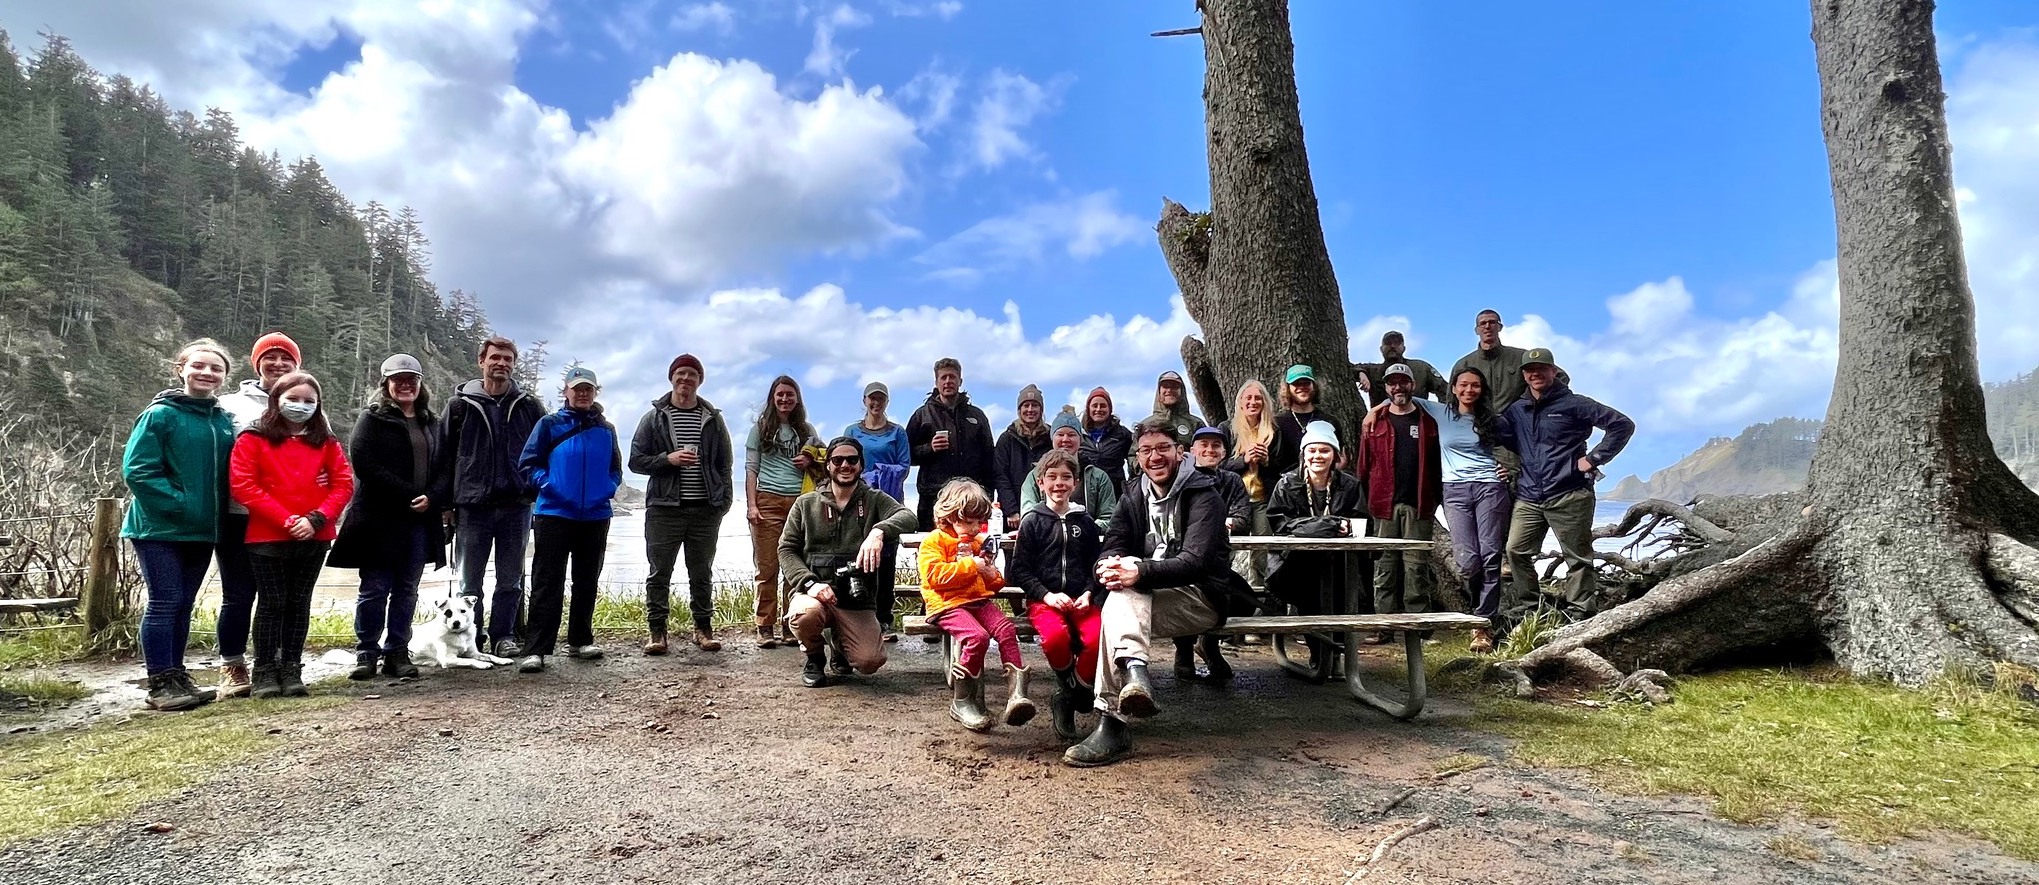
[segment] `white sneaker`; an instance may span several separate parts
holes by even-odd
[[[598,646],[590,644],[581,646],[567,646],[566,655],[572,658],[592,660],[602,658],[604,654],[603,650]]]

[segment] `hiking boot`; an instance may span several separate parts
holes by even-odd
[[[1216,636],[1205,635],[1198,641],[1198,651],[1205,660],[1209,680],[1222,682],[1230,680],[1233,676],[1233,669],[1223,657],[1219,640]]]
[[[1050,700],[1051,716],[1057,736],[1066,741],[1076,740],[1080,735],[1076,722],[1078,710],[1076,705],[1077,681],[1073,667],[1055,671],[1057,687]]]
[[[591,644],[578,646],[568,644],[565,653],[568,658],[587,660],[596,660],[604,657],[604,652],[599,646]]]
[[[1379,631],[1368,636],[1362,641],[1366,644],[1371,645],[1384,645],[1393,641],[1395,636],[1393,631]]]
[[[840,642],[830,642],[828,654],[828,666],[833,674],[840,677],[849,677],[854,671]]]
[[[953,700],[949,711],[951,716],[968,730],[980,733],[990,730],[994,724],[994,719],[983,703],[982,682],[979,677],[967,676],[957,672],[953,679]]]
[[[211,702],[217,698],[217,690],[212,688],[202,688],[197,686],[192,679],[187,669],[179,667],[171,671],[177,681],[178,686],[200,698],[201,704]]]
[[[543,655],[534,655],[525,656],[517,665],[518,672],[529,674],[542,672],[546,667]]]
[[[899,634],[888,628],[882,633],[881,642],[888,644],[894,644],[898,642],[899,638]]]
[[[291,697],[305,697],[311,695],[302,679],[302,672],[303,666],[301,662],[279,663],[277,670],[277,681],[284,696]]]
[[[385,676],[395,678],[415,678],[419,676],[419,669],[411,660],[407,650],[383,651],[381,672]]]
[[[498,639],[494,644],[493,652],[496,656],[512,658],[520,656],[523,650],[521,645],[513,638]]]
[[[245,663],[233,663],[220,666],[220,683],[217,696],[222,699],[248,697],[252,687],[248,667]]]
[[[1147,666],[1144,661],[1130,660],[1122,666],[1124,684],[1118,695],[1118,709],[1124,715],[1139,718],[1148,718],[1159,712],[1153,697],[1153,690],[1147,674]]]
[[[1175,651],[1173,671],[1177,679],[1194,680],[1199,678],[1195,664],[1195,637],[1180,637],[1175,640]]]
[[[358,652],[356,658],[356,665],[348,674],[348,679],[356,681],[363,681],[375,678],[379,671],[378,655],[374,652]]]
[[[648,656],[662,656],[669,653],[669,645],[667,632],[663,629],[651,630],[649,636],[643,647],[643,653]]]
[[[1474,654],[1485,654],[1490,653],[1494,650],[1495,642],[1492,632],[1486,628],[1476,628],[1472,633],[1469,651]]]
[[[1004,668],[1009,695],[1003,714],[1003,720],[1006,725],[1016,727],[1026,724],[1037,714],[1037,708],[1034,702],[1026,696],[1027,686],[1031,672],[1029,668],[1006,664]]]
[[[828,678],[825,668],[826,661],[824,653],[817,651],[806,654],[802,672],[802,682],[805,687],[812,688],[819,688],[828,684]]]
[[[766,626],[759,626],[757,630],[756,646],[760,649],[774,649],[779,647],[779,642],[775,635],[772,627]]]
[[[783,620],[779,622],[779,629],[780,633],[779,640],[781,645],[791,647],[798,647],[799,643],[797,638],[794,634],[789,620]]]
[[[176,671],[170,670],[149,675],[146,705],[152,709],[163,711],[178,711],[194,708],[205,703],[195,691],[185,688],[176,675]]]
[[[714,637],[712,629],[705,627],[698,627],[695,632],[693,640],[698,650],[713,652],[722,650],[722,643]]]
[[[1107,765],[1120,759],[1130,753],[1132,746],[1126,723],[1115,716],[1101,715],[1095,731],[1081,743],[1069,747],[1063,755],[1064,764],[1074,767],[1093,767]]]
[[[257,699],[269,699],[283,696],[284,690],[278,678],[278,668],[273,664],[264,664],[258,663],[253,668],[251,676],[251,697]]]

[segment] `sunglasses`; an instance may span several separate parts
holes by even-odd
[[[862,459],[857,456],[830,456],[827,463],[832,466],[851,465],[857,465],[861,463]]]

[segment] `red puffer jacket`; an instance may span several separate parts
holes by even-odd
[[[294,541],[285,525],[291,517],[319,513],[325,520],[313,539],[330,541],[336,536],[340,514],[353,493],[354,484],[350,466],[338,441],[329,437],[323,447],[313,447],[298,437],[288,437],[281,443],[273,443],[253,432],[242,432],[235,441],[229,467],[230,494],[250,512],[247,543]]]

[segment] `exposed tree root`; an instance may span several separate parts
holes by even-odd
[[[1649,528],[1643,530],[1645,535],[1664,520],[1676,520],[1689,533],[1708,544],[1725,544],[1735,539],[1733,533],[1700,516],[1687,507],[1660,499],[1649,499],[1633,504],[1617,524],[1595,528],[1594,538],[1624,537],[1636,531],[1638,526],[1646,517],[1653,520]]]

